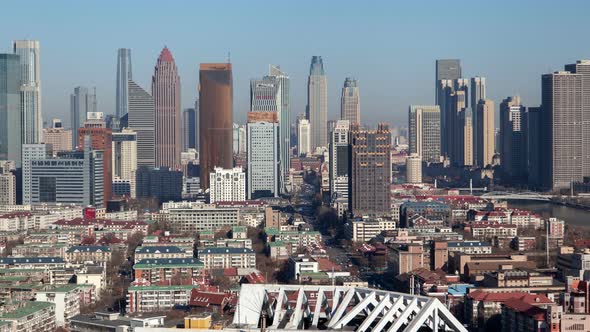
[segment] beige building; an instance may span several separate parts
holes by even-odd
[[[202,261],[205,269],[245,268],[256,268],[256,255],[253,250],[245,248],[229,248],[227,247],[223,248],[217,247],[219,248],[206,248],[198,251],[198,259]]]
[[[16,177],[11,173],[0,174],[0,205],[16,205]]]
[[[422,183],[422,160],[419,154],[412,154],[406,158],[406,183],[416,184]]]
[[[477,114],[476,118],[478,123],[474,124],[478,127],[476,131],[478,136],[476,141],[477,145],[476,149],[477,163],[480,166],[484,167],[492,164],[495,148],[495,138],[494,115],[494,101],[487,99],[479,100],[476,110]]]
[[[24,301],[19,304],[16,308],[10,308],[14,310],[3,313],[0,317],[0,321],[8,321],[12,326],[11,332],[27,332],[31,331],[40,332],[50,332],[55,330],[56,326],[56,319],[55,304],[50,302]]]
[[[66,252],[66,261],[69,263],[82,263],[90,261],[96,263],[106,263],[110,262],[111,258],[112,252],[110,248],[106,246],[71,246]]]
[[[424,254],[422,245],[418,244],[409,244],[407,245],[403,245],[393,250],[391,257],[394,275],[398,275],[410,272],[416,269],[424,267],[428,267],[429,263],[424,261]]]
[[[341,102],[341,120],[347,120],[353,123],[360,124],[360,96],[358,84],[357,80],[353,78],[347,77],[345,80],[344,85],[342,89]]]
[[[44,143],[51,145],[54,153],[65,151],[72,151],[72,131],[68,129],[60,128],[44,128],[43,131],[43,135]]]

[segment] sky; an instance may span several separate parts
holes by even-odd
[[[312,55],[322,55],[328,80],[328,119],[338,119],[340,112],[340,94],[345,77],[352,76],[359,80],[361,99],[361,121],[369,126],[383,121],[395,125],[407,125],[407,112],[409,104],[434,104],[435,59],[460,58],[464,77],[485,76],[487,81],[487,96],[498,104],[507,96],[520,95],[526,107],[540,104],[541,74],[563,69],[563,64],[590,58],[590,0],[442,1],[435,0],[395,1],[300,0],[294,1],[208,1],[152,0],[50,1],[4,1],[0,17],[0,53],[11,52],[12,41],[18,39],[35,39],[41,42],[42,102],[44,121],[60,116],[69,125],[69,96],[76,86],[96,87],[99,111],[109,114],[115,113],[116,56],[118,47],[132,48],[133,79],[149,92],[157,56],[165,45],[171,50],[179,70],[182,88],[182,107],[192,107],[197,96],[198,64],[208,62],[226,62],[230,52],[234,79],[234,121],[244,123],[249,106],[249,80],[266,74],[270,63],[279,65],[291,77],[292,117],[305,112],[307,93],[307,76]]]

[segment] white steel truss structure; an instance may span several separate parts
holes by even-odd
[[[460,323],[438,299],[433,298],[366,288],[338,286],[289,285],[259,284],[242,284],[232,326],[244,330],[264,329],[268,331],[307,330],[348,330],[378,332],[382,331],[395,332],[399,331],[412,332],[422,330],[467,332],[466,328]]]

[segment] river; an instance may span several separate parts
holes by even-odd
[[[521,200],[509,200],[507,205],[511,208],[526,209],[535,212],[545,219],[551,217],[562,219],[568,224],[572,225],[590,227],[590,211],[569,207],[548,202],[531,201]]]

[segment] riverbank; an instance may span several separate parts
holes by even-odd
[[[557,202],[543,202],[537,201],[515,200],[508,200],[508,207],[529,210],[539,215],[544,219],[552,217],[565,220],[564,221],[569,225],[585,227],[590,227],[590,211],[583,208],[567,205]]]

